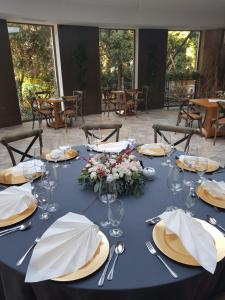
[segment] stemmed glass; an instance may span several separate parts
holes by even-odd
[[[161,163],[162,166],[169,166],[171,165],[171,161],[170,157],[172,153],[173,148],[171,144],[171,136],[168,134],[166,137],[168,141],[168,143],[165,141],[163,137],[161,137],[160,146],[163,151],[164,155],[166,156],[166,160]]]
[[[203,158],[199,159],[197,168],[196,169],[197,172],[199,176],[198,184],[199,183],[201,184],[203,182],[204,178],[205,171],[206,173],[208,170],[208,159],[206,158],[201,157]]]
[[[184,203],[186,207],[185,213],[186,212],[188,214],[192,216],[194,215],[190,209],[190,208],[194,206],[196,202],[195,191],[195,189],[194,182],[192,181],[183,180],[184,199]]]
[[[50,198],[50,193],[47,193],[47,190],[42,187],[43,186],[38,186],[36,193],[36,195],[38,202],[38,207],[42,209],[43,211],[39,216],[40,219],[43,220],[48,220],[50,216],[50,215],[48,211],[48,206]]]
[[[167,180],[167,186],[172,193],[174,197],[177,193],[182,191],[183,189],[183,172],[179,172],[181,171],[175,166],[171,166],[170,164],[170,167]],[[177,209],[177,207],[173,206],[171,206],[166,209],[167,211]]]
[[[110,222],[110,224],[115,228],[110,229],[109,232],[110,236],[114,237],[118,237],[122,236],[123,232],[123,231],[119,226],[121,223],[123,219],[125,212],[124,208],[123,203],[120,199],[116,201],[109,204],[108,214],[108,218]]]
[[[34,161],[30,161],[30,162],[27,161],[25,165],[23,167],[23,176],[29,181],[31,185],[31,189],[33,189],[33,181],[36,177],[36,171],[34,163]]]
[[[51,174],[50,174],[42,180],[42,185],[45,189],[49,191],[50,195],[49,203],[48,207],[48,211],[50,212],[54,212],[58,210],[59,206],[60,205],[56,202],[53,202],[53,192],[56,187],[58,183],[58,178],[57,169],[53,166]]]
[[[108,183],[107,179],[102,177],[100,181],[99,192],[99,197],[100,201],[107,205],[107,211],[108,211],[110,203],[114,202],[117,198],[117,194],[116,185],[114,180],[109,182]],[[108,217],[108,212],[106,220],[101,221],[100,224],[102,227],[106,227],[110,225],[110,223]]]

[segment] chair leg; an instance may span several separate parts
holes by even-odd
[[[179,125],[181,121],[181,115],[179,111],[177,119],[176,126],[180,126]]]
[[[200,120],[198,120],[198,125],[200,132],[201,136],[202,134],[202,121]]]
[[[32,127],[32,131],[34,128],[35,116],[35,114],[33,114]]]
[[[217,135],[217,126],[215,124],[214,128],[215,126],[215,132],[214,136],[213,145],[215,146]]]

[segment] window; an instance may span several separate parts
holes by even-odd
[[[108,29],[100,29],[100,56],[101,78],[101,88],[121,90],[125,89],[129,89],[133,87],[134,78],[133,73],[134,75],[134,30]]]
[[[57,91],[57,86],[54,56],[54,50],[52,32],[52,27],[50,26],[29,24],[8,23],[8,29],[15,76],[22,120],[27,120],[31,119],[31,109],[28,97],[29,93],[33,93],[37,91],[47,90],[53,93]]]

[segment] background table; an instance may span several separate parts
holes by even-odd
[[[202,131],[203,135],[207,138],[210,137],[214,137],[215,131],[214,127],[212,127],[212,120],[215,119],[216,119],[218,106],[216,102],[210,102],[208,101],[210,100],[202,98],[204,99],[194,99],[190,100],[191,103],[199,106],[204,108],[205,110],[205,116],[204,121],[202,127]],[[225,135],[225,131],[218,132],[218,136]]]
[[[96,195],[92,192],[83,190],[77,181],[81,169],[86,163],[82,160],[72,160],[68,168],[58,167],[58,177],[59,183],[54,193],[54,198],[61,204],[61,209],[47,221],[39,221],[39,210],[30,218],[32,222],[32,228],[26,231],[14,233],[0,238],[0,300],[7,300],[85,300],[120,300],[124,299],[135,300],[150,299],[195,300],[208,299],[217,292],[225,290],[225,260],[218,263],[216,273],[212,275],[200,267],[192,267],[177,263],[162,255],[174,271],[179,275],[179,279],[174,279],[159,261],[146,250],[145,241],[152,239],[152,226],[143,222],[148,218],[158,215],[167,207],[173,204],[179,207],[184,207],[181,192],[174,197],[167,187],[167,179],[168,167],[163,167],[159,164],[164,158],[158,158],[150,159],[143,156],[142,160],[145,166],[153,166],[156,170],[156,176],[154,180],[146,183],[144,189],[144,195],[139,198],[131,197],[124,197],[125,217],[121,227],[125,231],[121,239],[125,242],[126,249],[124,253],[118,260],[113,281],[110,282],[106,280],[104,286],[100,288],[96,285],[103,270],[103,265],[98,271],[86,278],[74,282],[62,283],[47,281],[31,284],[24,284],[24,278],[30,258],[30,254],[20,267],[16,267],[16,262],[33,242],[36,236],[40,236],[55,220],[69,211],[85,215],[97,224],[106,217],[106,206],[96,199]],[[205,219],[207,213],[216,217],[221,224],[225,226],[224,213],[216,211],[213,207],[197,199],[193,210],[198,218]],[[101,229],[108,237],[110,244],[115,243],[118,239],[113,238],[108,235],[108,229]],[[208,177],[224,180],[224,173],[219,173]],[[89,155],[83,147],[77,148],[80,152],[80,157]],[[197,179],[197,174],[186,172],[187,178]]]

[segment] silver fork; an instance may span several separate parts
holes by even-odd
[[[158,255],[155,249],[151,243],[152,242],[148,241],[144,244],[146,244],[146,246],[151,254],[156,255],[156,256],[164,265],[170,273],[174,278],[178,278],[178,276],[167,264],[162,258],[159,254]]]

